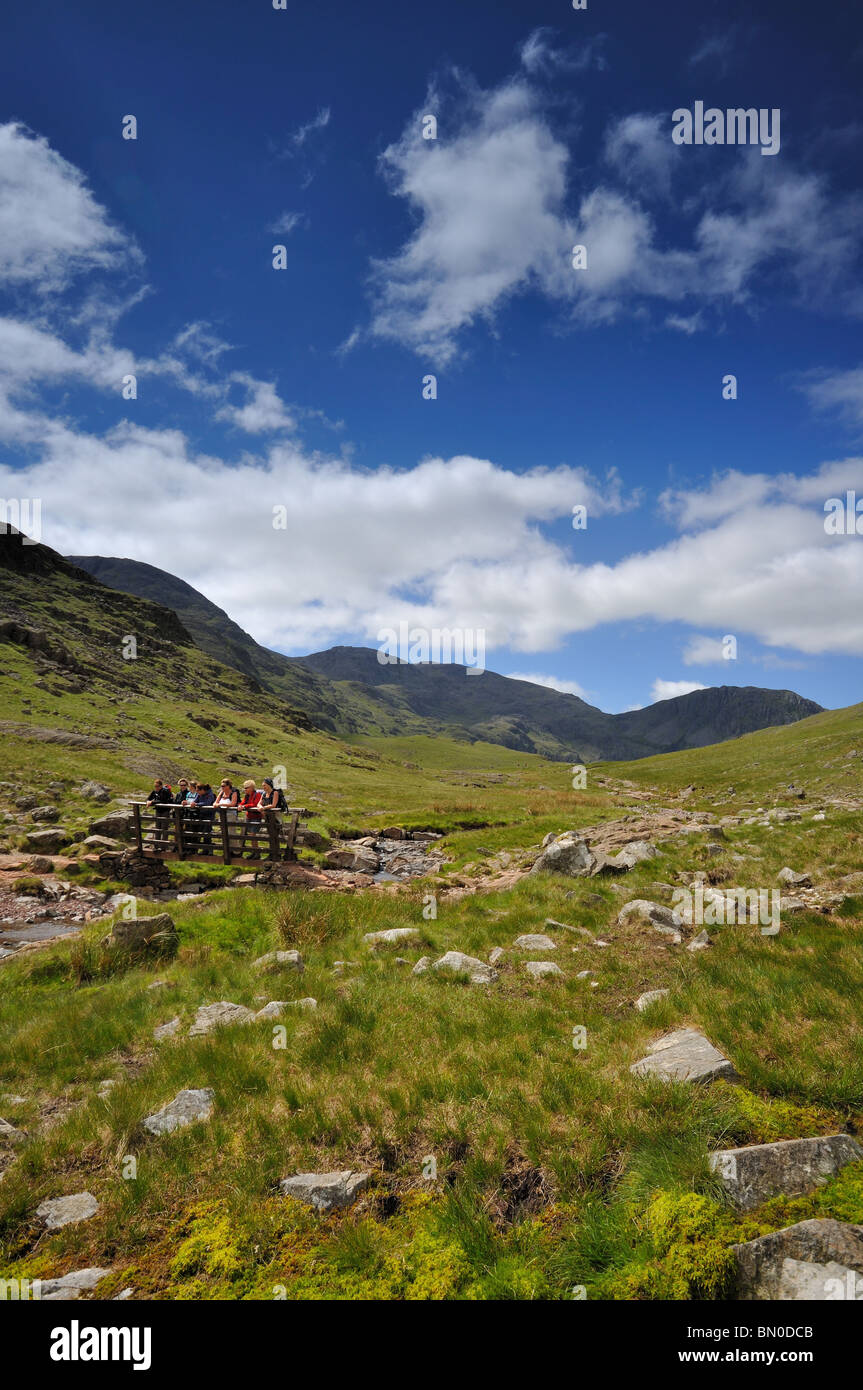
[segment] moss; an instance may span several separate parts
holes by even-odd
[[[820,1132],[828,1132],[835,1121],[828,1110],[816,1105],[799,1105],[783,1099],[760,1096],[742,1087],[727,1087],[732,1109],[728,1137],[738,1138],[742,1143],[767,1143],[785,1139],[809,1137]]]

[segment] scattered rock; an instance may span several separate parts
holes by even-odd
[[[528,961],[525,966],[526,970],[535,978],[539,979],[552,976],[558,976],[563,977],[564,973],[557,964],[553,962],[539,961]]]
[[[111,798],[111,793],[109,788],[103,784],[91,780],[84,783],[79,790],[80,795],[99,803],[103,803],[108,802]]]
[[[256,1021],[268,1020],[277,1018],[281,1016],[288,1005],[288,1001],[270,1001],[255,1013],[254,1017]]]
[[[157,949],[166,953],[174,953],[178,946],[178,937],[175,924],[168,913],[159,913],[154,915],[120,920],[115,923],[108,941],[112,944],[122,946],[135,951]]]
[[[181,1024],[181,1018],[178,1016],[168,1022],[153,1029],[153,1036],[156,1041],[161,1041],[174,1036],[177,1032]]]
[[[691,952],[696,952],[705,949],[711,945],[707,930],[703,930],[687,944],[687,950]]]
[[[351,848],[330,850],[325,856],[324,863],[329,868],[341,869],[372,875],[378,871],[380,862],[378,854],[370,848],[365,846],[358,846]]]
[[[92,1218],[100,1208],[94,1196],[87,1191],[44,1201],[40,1204],[35,1213],[44,1223],[48,1230],[54,1230]]]
[[[492,967],[459,951],[451,950],[434,963],[433,969],[468,975],[472,984],[493,984],[498,978],[498,972]]]
[[[59,818],[59,811],[55,806],[45,806],[34,808],[30,813],[31,820],[36,823],[55,823]]]
[[[666,1035],[651,1046],[647,1056],[634,1063],[630,1068],[631,1074],[643,1076],[653,1075],[664,1081],[680,1081],[706,1084],[717,1079],[736,1081],[740,1079],[733,1065],[703,1035],[692,1029],[683,1028]]]
[[[95,1288],[98,1283],[112,1273],[112,1269],[105,1269],[97,1267],[92,1267],[67,1274],[58,1278],[40,1280],[40,1301],[65,1301],[78,1299],[82,1291],[89,1291]]]
[[[114,811],[90,823],[88,833],[92,836],[105,836],[113,840],[124,840],[130,838],[134,830],[134,818],[131,812]]]
[[[197,1122],[208,1120],[212,1113],[214,1091],[210,1088],[202,1089],[185,1089],[178,1093],[174,1100],[143,1121],[144,1128],[153,1135],[159,1136],[168,1134]]]
[[[384,944],[389,944],[418,939],[419,933],[417,928],[393,928],[386,930],[364,934],[364,940],[371,945]]]
[[[847,1289],[860,1289],[860,1278],[863,1274],[863,1226],[844,1223],[833,1219],[810,1219],[732,1247],[736,1268],[736,1298],[746,1301],[834,1301],[848,1296]],[[830,1279],[837,1279],[840,1285],[827,1286]]]
[[[493,948],[489,954],[489,964],[493,966],[497,964],[501,960],[505,953],[502,947],[498,946],[498,947]]]
[[[812,885],[810,876],[805,873],[798,873],[788,867],[782,868],[777,876],[778,880],[783,886],[797,888],[810,888]]]
[[[638,864],[658,856],[659,851],[655,847],[645,840],[635,840],[625,845],[623,850],[611,861],[617,869],[632,869]]]
[[[27,868],[32,872],[39,874],[51,874],[54,870],[54,864],[52,860],[44,856],[34,855],[28,862]]]
[[[26,1142],[27,1136],[24,1132],[13,1126],[4,1119],[0,1118],[0,1145],[4,1145],[17,1147]]]
[[[334,1208],[347,1208],[368,1185],[371,1174],[350,1170],[322,1173],[300,1173],[281,1180],[279,1185],[282,1194],[311,1205],[320,1211],[328,1211]]]
[[[635,1002],[636,1011],[643,1012],[654,1003],[668,996],[670,992],[668,988],[662,988],[643,993]]]
[[[254,1017],[253,1011],[243,1006],[227,1001],[221,1001],[210,1005],[199,1006],[195,1019],[189,1031],[189,1037],[206,1035],[221,1027],[250,1022]]]
[[[779,1195],[792,1197],[806,1194],[832,1177],[848,1163],[863,1161],[863,1147],[848,1134],[836,1134],[830,1136],[788,1140],[718,1151],[710,1155],[710,1167],[720,1178],[725,1191],[734,1206],[743,1211],[752,1210],[771,1197]]]
[[[618,915],[618,924],[623,924],[632,919],[643,919],[655,926],[678,930],[684,926],[682,917],[676,912],[666,906],[647,900],[636,899],[629,902],[621,909]]]
[[[557,949],[557,945],[552,939],[545,935],[541,934],[523,934],[518,937],[513,944],[515,949],[526,950],[553,950]]]
[[[545,920],[545,925],[549,927],[565,930],[583,937],[589,940],[592,944],[596,944],[596,939],[591,931],[581,926],[574,926],[560,922],[550,918]],[[588,898],[596,897],[599,903],[604,905],[604,900],[598,895],[589,894]]]
[[[557,838],[543,850],[529,871],[531,875],[543,873],[555,873],[571,876],[582,876],[589,875],[594,867],[596,860],[588,848],[586,840],[572,832],[567,832]]]
[[[34,851],[50,854],[58,852],[62,848],[70,843],[70,837],[64,830],[57,828],[28,832],[25,837],[28,848]]]
[[[302,973],[304,969],[304,962],[299,952],[295,950],[273,950],[254,960],[252,968],[260,970],[285,969],[290,968]]]
[[[412,975],[419,976],[427,973],[432,964],[431,957],[424,956],[413,966]]]

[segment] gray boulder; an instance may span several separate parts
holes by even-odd
[[[327,867],[372,875],[378,871],[380,862],[378,854],[368,847],[362,846],[330,850],[325,856],[324,862]]]
[[[102,835],[115,839],[122,840],[131,838],[134,828],[134,819],[131,812],[115,811],[91,822],[88,832],[92,835]]]
[[[177,1016],[165,1024],[156,1027],[153,1031],[153,1036],[156,1041],[163,1041],[171,1037],[175,1036],[179,1029],[181,1022],[180,1016]]]
[[[556,963],[543,961],[530,961],[525,964],[526,971],[535,978],[539,979],[556,976],[563,977],[564,973]]]
[[[658,855],[659,851],[647,841],[641,840],[635,840],[625,845],[622,851],[611,861],[616,868],[631,869],[640,863],[646,862]]]
[[[27,1137],[25,1133],[12,1125],[4,1119],[0,1118],[0,1145],[12,1146],[17,1147],[26,1142]]]
[[[254,960],[253,968],[259,970],[292,969],[300,973],[304,972],[304,962],[299,952],[295,950],[273,950]]]
[[[647,1056],[630,1066],[630,1073],[639,1076],[654,1076],[666,1082],[676,1081],[706,1084],[718,1079],[736,1081],[740,1079],[733,1065],[701,1034],[694,1029],[682,1028],[662,1037],[649,1048]]]
[[[428,972],[432,964],[431,957],[427,956],[423,956],[420,960],[417,961],[412,970],[413,976],[421,976]]]
[[[227,1001],[222,1001],[209,1005],[199,1007],[194,1021],[189,1031],[188,1037],[208,1035],[220,1027],[249,1022],[255,1017],[253,1011],[243,1006]]]
[[[48,1230],[54,1230],[92,1218],[100,1208],[94,1196],[87,1191],[67,1196],[43,1201],[36,1210],[36,1216],[43,1221]]]
[[[416,940],[420,934],[417,928],[393,928],[365,934],[363,939],[370,945],[391,944]]]
[[[843,1223],[833,1219],[811,1219],[732,1247],[736,1269],[736,1298],[746,1301],[837,1301],[848,1297],[847,1289],[855,1290],[857,1300],[863,1293],[863,1226]]]
[[[80,795],[99,803],[103,803],[108,802],[111,798],[111,793],[109,788],[105,785],[93,780],[84,782],[80,789]]]
[[[574,832],[566,832],[544,848],[530,870],[530,875],[537,875],[541,873],[556,873],[568,876],[586,876],[590,874],[595,865],[595,858],[588,848],[586,840]]]
[[[180,1128],[208,1119],[212,1115],[214,1091],[210,1088],[201,1089],[185,1089],[178,1093],[174,1100],[144,1120],[143,1125],[148,1132],[157,1136],[169,1134]]]
[[[132,950],[146,950],[157,948],[164,950],[176,950],[178,943],[176,926],[168,913],[159,913],[155,915],[118,920],[114,925],[109,940],[112,944],[122,946]]]
[[[647,900],[636,899],[625,904],[618,914],[618,924],[624,924],[631,920],[640,919],[648,921],[653,925],[673,929],[678,932],[684,925],[682,917],[675,911],[664,905]]]
[[[811,880],[809,874],[796,872],[789,867],[782,868],[777,876],[778,880],[783,886],[795,888],[812,887]]]
[[[279,1185],[282,1194],[306,1203],[321,1211],[328,1211],[334,1208],[347,1208],[367,1186],[370,1178],[370,1173],[344,1170],[322,1173],[300,1173],[281,1180]]]
[[[64,830],[57,828],[48,828],[43,830],[28,832],[25,837],[28,848],[38,853],[52,854],[57,852],[62,848],[70,843],[70,837]]]
[[[467,974],[472,984],[493,984],[499,977],[499,972],[492,967],[459,951],[451,950],[434,963],[432,968],[437,971],[441,970],[461,974]]]
[[[61,1301],[78,1300],[82,1291],[91,1291],[105,1278],[112,1273],[111,1269],[91,1267],[55,1278],[40,1281],[40,1301]]]
[[[635,1002],[636,1011],[643,1012],[654,1003],[668,996],[670,991],[666,988],[662,988],[643,993]]]
[[[720,1178],[726,1194],[735,1207],[744,1211],[752,1210],[774,1195],[799,1196],[808,1193],[825,1182],[849,1163],[863,1161],[863,1147],[847,1133],[828,1136],[789,1140],[717,1151],[710,1155],[710,1167]]]
[[[522,934],[513,942],[514,948],[531,951],[536,950],[557,950],[557,944],[545,934]]]
[[[55,823],[59,818],[59,812],[56,807],[48,805],[34,808],[30,814],[32,821],[38,823]]]

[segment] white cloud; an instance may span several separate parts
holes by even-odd
[[[683,663],[688,666],[695,665],[715,664],[726,660],[723,639],[702,635],[694,635],[688,642],[683,654]]]
[[[329,107],[324,107],[317,112],[316,116],[300,126],[292,134],[290,138],[292,144],[298,148],[304,146],[310,136],[328,126],[331,118],[331,111]]]
[[[574,695],[583,700],[588,700],[588,695],[584,688],[576,681],[562,679],[552,675],[513,673],[506,673],[510,679],[524,681]]]
[[[518,79],[487,94],[462,92],[468,110],[462,131],[443,141],[423,141],[419,115],[410,122],[400,140],[385,151],[381,161],[394,193],[408,201],[419,218],[419,227],[400,253],[375,265],[376,302],[371,331],[377,336],[396,339],[445,363],[455,354],[454,333],[477,318],[491,313],[504,299],[536,276],[546,282],[567,254],[567,238],[562,235],[561,214],[568,154],[540,117],[531,88]],[[440,109],[441,101],[430,93],[425,109]]]
[[[95,269],[107,270],[138,265],[141,257],[130,238],[113,226],[89,190],[81,172],[50,147],[45,139],[33,135],[17,122],[0,125],[0,279],[11,285],[26,284],[43,295],[62,289],[75,275]]]
[[[653,681],[651,693],[653,703],[674,698],[688,694],[694,691],[709,688],[700,683],[683,680],[675,681],[658,678]]]
[[[280,431],[295,431],[296,421],[279,397],[274,384],[256,379],[247,373],[237,372],[231,374],[231,381],[246,389],[247,399],[241,407],[228,403],[216,411],[215,419],[228,421],[249,433],[258,433]]]
[[[810,373],[802,382],[800,387],[813,407],[820,411],[835,410],[853,426],[863,426],[863,366],[843,371]]]
[[[669,196],[673,165],[680,158],[681,150],[670,139],[667,115],[638,113],[626,116],[614,122],[606,133],[604,151],[606,160],[628,183],[637,185],[643,196]]]
[[[863,297],[853,276],[861,245],[861,203],[858,197],[833,194],[824,176],[798,171],[785,159],[780,167],[744,147],[721,165],[706,163],[703,151],[681,150],[670,141],[670,114],[633,113],[614,120],[604,138],[602,177],[581,163],[571,175],[570,150],[555,133],[540,88],[529,79],[551,52],[544,30],[530,36],[521,54],[527,72],[484,92],[463,74],[453,74],[453,91],[430,90],[422,109],[446,113],[447,141],[423,141],[419,111],[409,121],[400,139],[385,151],[380,164],[394,195],[406,201],[417,225],[399,252],[373,263],[372,335],[396,341],[445,365],[458,353],[460,333],[481,319],[490,320],[517,293],[538,292],[579,323],[608,322],[662,300],[680,307],[665,319],[670,328],[691,333],[701,326],[698,309],[750,303],[761,284],[780,288],[810,305],[828,304],[849,313],[863,313]],[[655,222],[644,205],[670,195],[673,176],[686,170],[686,198],[679,197],[676,244]],[[579,242],[588,248],[587,269],[573,270],[570,249]]]
[[[602,52],[605,36],[597,35],[580,44],[567,47],[556,46],[553,41],[556,31],[548,27],[539,27],[532,32],[519,50],[520,61],[526,72],[532,77],[547,76],[557,71],[568,73],[583,71],[591,67],[601,70],[605,67],[605,60]]]
[[[267,230],[274,235],[281,235],[288,236],[302,223],[304,219],[302,214],[295,212],[286,211],[276,218],[270,225]]]

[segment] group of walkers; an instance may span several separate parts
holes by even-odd
[[[227,813],[228,832],[232,839],[242,813],[243,821],[237,849],[242,855],[248,838],[252,843],[248,858],[258,858],[260,833],[268,834],[267,821],[273,818],[280,823],[281,813],[288,810],[283,791],[275,786],[272,778],[265,777],[260,790],[252,779],[247,779],[239,790],[228,777],[222,779],[217,793],[209,783],[180,778],[176,794],[169,784],[157,777],[146,801],[154,807],[156,815],[155,838],[158,842],[167,839],[171,817],[167,807],[183,807],[184,842],[197,854],[207,855],[212,853],[212,837],[216,810],[224,809]]]

